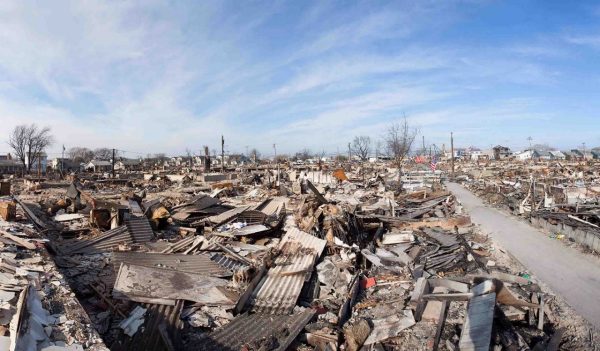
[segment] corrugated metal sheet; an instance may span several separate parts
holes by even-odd
[[[195,349],[203,351],[238,351],[244,349],[244,345],[249,345],[248,349],[256,350],[261,348],[261,343],[271,343],[273,338],[277,339],[275,348],[270,347],[269,350],[278,351],[283,351],[287,349],[309,321],[313,318],[314,312],[311,308],[292,315],[283,315],[243,314],[238,316],[226,326],[207,335],[202,341],[198,343]]]
[[[251,210],[249,209],[240,214],[232,219],[232,221],[240,222],[244,222],[248,224],[260,224],[264,223],[267,218],[267,215],[260,211],[255,210]]]
[[[217,277],[224,277],[231,276],[232,272],[224,266],[219,264],[213,260],[210,256],[206,255],[163,254],[159,253],[133,252],[113,252],[112,259],[115,271],[118,271],[121,263],[134,264],[149,267],[168,269],[184,272],[202,274]]]
[[[215,226],[221,225],[222,224],[232,219],[248,209],[251,206],[241,206],[219,214],[215,216],[208,217],[206,220]]]
[[[272,229],[262,224],[253,224],[241,228],[239,229],[234,229],[232,233],[237,236],[247,236],[259,233],[265,232],[270,230]]]
[[[248,266],[243,263],[237,260],[234,260],[220,253],[215,253],[211,255],[210,259],[215,262],[215,263],[232,271],[235,271],[239,269]]]
[[[180,333],[183,323],[180,319],[180,315],[183,308],[183,301],[179,300],[174,306],[150,304],[142,304],[143,307],[147,309],[143,326],[139,328],[137,333],[132,338],[126,335],[122,335],[121,339],[111,346],[111,350],[116,351],[169,351],[159,332],[159,325],[164,324],[170,339],[177,351],[182,349],[180,337]]]
[[[295,306],[305,281],[309,281],[315,263],[326,245],[326,241],[303,232],[296,228],[292,228],[282,239],[279,247],[281,254],[276,258],[274,267],[269,270],[251,297],[250,302],[253,311],[265,313],[280,314],[286,314],[291,313]]]
[[[321,253],[325,247],[326,241],[302,231],[297,228],[290,228],[282,239],[279,245],[279,250],[285,251],[287,247],[291,244],[298,245],[303,249],[310,249],[314,250],[318,258]]]
[[[132,238],[125,226],[121,226],[105,232],[95,238],[87,240],[72,240],[67,242],[61,246],[61,251],[65,254],[88,253],[104,252],[120,244],[132,244],[133,242]]]
[[[150,224],[146,217],[132,217],[125,220],[125,224],[135,243],[141,243],[151,241],[154,237],[154,233]]]
[[[285,208],[285,204],[286,198],[280,197],[271,198],[269,202],[265,204],[261,204],[260,208],[256,208],[259,210],[264,213],[268,216],[279,216],[281,211]]]
[[[129,199],[128,204],[129,202],[129,207],[131,211],[131,214],[135,216],[143,216],[143,212],[140,206],[135,200],[131,199]]]

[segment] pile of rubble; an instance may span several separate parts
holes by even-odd
[[[514,214],[528,219],[535,225],[547,230],[553,238],[561,239],[565,238],[595,252],[600,251],[600,175],[595,169],[584,164],[571,164],[553,163],[532,165],[525,167],[507,162],[503,163],[495,163],[494,167],[476,172],[463,165],[459,179],[474,193],[488,203]]]
[[[148,177],[119,182],[74,179],[52,189],[23,189],[17,197],[19,212],[2,223],[0,255],[2,316],[3,340],[20,350],[99,349],[109,344],[111,350],[357,350],[361,349],[428,350],[485,350],[489,348],[527,350],[590,349],[586,326],[565,319],[568,312],[559,300],[544,290],[494,243],[478,231],[455,198],[441,186],[441,173],[412,172],[399,178],[395,169],[361,169],[325,172],[308,170],[262,170],[226,177],[182,178],[176,183]],[[402,181],[412,185],[401,191]]]

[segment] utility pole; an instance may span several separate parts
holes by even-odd
[[[113,147],[112,152],[112,177],[114,180],[115,176],[115,150]]]
[[[208,146],[204,146],[205,161],[204,168],[206,173],[210,172],[211,168],[211,162],[209,150]]]
[[[221,145],[222,147],[222,157],[221,161],[222,165],[221,169],[223,174],[225,173],[225,168],[224,151],[224,136],[222,135]]]
[[[424,134],[422,137],[422,155],[425,155],[426,154],[425,139]]]
[[[351,143],[348,143],[348,162],[351,162]]]
[[[454,155],[453,138],[453,132],[451,132],[451,177],[454,178]]]
[[[276,185],[280,184],[279,183],[279,163],[277,157],[277,152],[276,145],[274,142],[273,146],[274,150],[274,157],[276,164],[277,173],[276,180]]]
[[[64,154],[65,148],[63,143],[62,151],[61,164],[61,177],[64,177]]]

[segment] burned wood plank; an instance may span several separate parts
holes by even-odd
[[[467,309],[467,314],[459,342],[459,349],[462,351],[488,351],[490,344],[496,297],[496,293],[485,294],[487,295],[474,296],[469,302]]]
[[[308,187],[314,194],[317,198],[318,201],[323,204],[327,204],[328,202],[313,184],[307,178],[306,183]]]
[[[423,277],[418,278],[413,291],[411,295],[410,303],[409,304],[411,308],[415,311],[415,320],[420,321],[423,310],[425,306],[425,302],[423,299],[423,295],[429,292],[429,287],[427,279]]]
[[[17,245],[25,248],[30,250],[34,250],[37,246],[32,242],[28,240],[21,238],[6,231],[2,230],[0,230],[0,235],[8,239],[13,242]]]
[[[44,229],[46,228],[46,224],[36,216],[34,212],[17,196],[13,196],[13,197],[19,204],[22,207],[26,214],[28,218],[34,222],[39,228],[40,229]]]

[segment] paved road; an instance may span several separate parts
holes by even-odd
[[[561,295],[571,307],[597,328],[600,329],[600,259],[582,253],[573,248],[567,247],[556,240],[551,239],[533,227],[509,215],[504,214],[497,210],[488,207],[478,198],[460,185],[453,183],[447,183],[448,189],[454,193],[471,215],[472,221],[480,225],[484,232],[488,233],[542,281],[546,284],[555,292]]]

